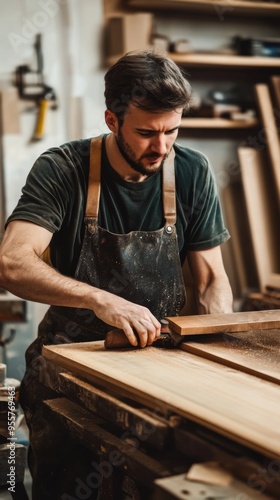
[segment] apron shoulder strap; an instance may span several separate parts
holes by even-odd
[[[88,181],[88,190],[86,208],[85,216],[88,217],[97,218],[98,214],[99,203],[100,197],[100,190],[101,182],[100,184],[101,174],[101,159],[102,143],[103,135],[99,136],[91,139],[90,148],[89,178]]]
[[[97,218],[99,205],[101,184],[101,156],[103,135],[91,139],[90,150],[90,160],[89,171],[88,190],[85,217]],[[163,203],[164,215],[166,223],[165,226],[171,226],[176,224],[176,207],[174,163],[175,153],[173,147],[167,159],[164,164],[163,169]]]
[[[176,221],[176,207],[175,184],[175,178],[174,163],[175,155],[174,148],[172,148],[167,159],[164,164],[163,169],[163,206],[165,221],[166,221],[165,226],[170,226],[175,225]]]

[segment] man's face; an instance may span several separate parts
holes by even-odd
[[[181,123],[182,109],[170,111],[165,111],[157,113],[148,112],[140,109],[135,106],[130,104],[121,127],[118,126],[116,137],[119,149],[121,153],[129,165],[136,171],[144,175],[151,175],[160,169],[168,155],[178,134],[178,129]]]

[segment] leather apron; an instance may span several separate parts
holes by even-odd
[[[130,301],[147,307],[159,321],[166,316],[176,316],[182,308],[186,299],[185,289],[181,267],[175,224],[176,220],[176,206],[174,160],[174,150],[171,151],[163,167],[163,206],[165,225],[161,229],[153,231],[135,231],[125,234],[114,234],[98,225],[98,214],[101,186],[101,154],[103,137],[99,136],[91,141],[88,191],[85,218],[85,233],[81,251],[75,275],[75,279],[120,296]],[[42,344],[88,341],[104,339],[106,334],[112,327],[99,319],[92,310],[57,306],[51,306],[39,327],[39,334]]]

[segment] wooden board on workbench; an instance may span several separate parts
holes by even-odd
[[[211,336],[201,336],[195,340],[187,341],[181,344],[180,349],[223,364],[230,367],[235,368],[280,385],[280,330],[260,330],[251,332],[239,332],[232,334],[219,334]]]
[[[210,314],[186,316],[168,317],[167,319],[172,330],[181,335],[190,335],[207,334],[223,332],[236,332],[253,330],[258,329],[265,329],[280,328],[280,309],[278,310],[254,311],[233,313],[217,314]]]
[[[117,390],[120,394],[140,402],[153,409],[156,413],[166,411],[174,411],[178,414],[201,424],[271,458],[279,457],[280,441],[280,386],[242,372],[180,350],[150,347],[143,349],[126,349],[115,351],[105,350],[103,341],[69,344],[43,347],[43,356],[52,362],[91,382],[96,383],[105,388]]]

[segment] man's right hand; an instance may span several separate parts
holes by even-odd
[[[94,311],[97,317],[106,323],[113,326],[113,327],[122,329],[130,342],[134,346],[138,346],[138,341],[137,336],[138,336],[141,348],[151,344],[159,337],[161,330],[161,324],[153,315],[148,308],[145,307],[126,300],[111,293],[96,289],[96,296],[95,301],[98,305],[95,305]]]

